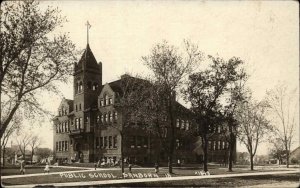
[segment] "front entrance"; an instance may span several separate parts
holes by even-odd
[[[83,154],[81,150],[82,150],[82,148],[81,143],[76,143],[74,149],[75,153],[75,157],[73,158],[75,158],[75,162],[81,162],[79,163],[83,162]]]

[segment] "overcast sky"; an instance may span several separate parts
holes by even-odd
[[[88,20],[91,26],[89,37],[90,46],[97,60],[103,62],[103,84],[117,79],[126,72],[148,74],[148,70],[141,62],[141,56],[149,54],[151,48],[157,43],[166,40],[171,44],[178,45],[182,44],[183,39],[189,39],[193,42],[198,44],[200,49],[206,54],[218,55],[227,59],[233,56],[238,56],[246,62],[248,71],[251,75],[248,85],[252,90],[255,98],[259,100],[264,97],[266,90],[271,89],[279,82],[285,82],[291,87],[299,87],[299,32],[298,3],[291,1],[267,1],[263,2],[257,1],[177,1],[54,1],[41,2],[43,7],[50,5],[61,9],[61,14],[67,17],[68,22],[56,32],[68,32],[71,39],[79,49],[85,48],[87,42],[86,37],[86,28],[85,24]],[[49,134],[51,123],[46,121],[41,128],[36,128],[36,132],[43,132],[44,146],[52,147],[53,135]],[[43,103],[51,111],[56,112],[61,100],[61,96],[55,96],[46,99]],[[72,83],[61,86],[61,91],[66,98],[72,99],[73,95]],[[299,144],[299,124],[297,124],[295,141]],[[263,154],[267,152],[266,147],[262,146],[258,152]],[[237,148],[244,151],[242,147]]]

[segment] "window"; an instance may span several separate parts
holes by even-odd
[[[108,147],[107,146],[107,137],[105,135],[104,140],[104,148]]]
[[[213,150],[216,150],[216,141],[213,141]]]
[[[101,98],[100,102],[100,106],[104,106],[104,102]]]
[[[56,144],[56,151],[59,151],[59,146],[57,141]]]
[[[105,105],[108,105],[109,103],[109,98],[106,94],[105,96]]]
[[[88,80],[87,86],[89,90],[92,89],[92,83],[89,81]]]
[[[222,146],[223,151],[225,148],[225,144],[226,144],[224,140],[222,143],[223,148]]]
[[[68,132],[68,128],[67,121],[65,123],[65,132]]]
[[[131,136],[130,139],[130,144],[131,148],[134,148],[135,146],[135,136]]]
[[[75,93],[76,94],[77,94],[79,89],[79,86],[77,82],[76,84],[75,88],[76,86]]]
[[[103,148],[103,137],[100,137],[100,147]]]
[[[61,124],[59,124],[59,129],[58,131],[60,134],[61,130]]]
[[[220,149],[219,147],[220,150],[223,149],[223,141],[220,141]]]
[[[109,98],[109,104],[112,104],[112,98]]]
[[[83,129],[83,127],[82,118],[79,118],[79,128],[82,129]]]
[[[100,121],[100,117],[101,116],[97,115],[96,122],[99,123]]]
[[[208,149],[212,150],[211,149],[212,145],[211,146],[211,141],[208,141]]]
[[[89,119],[89,117],[87,115],[85,118],[85,122],[88,123]]]
[[[59,116],[61,116],[61,111],[59,109]]]
[[[65,148],[67,152],[68,150],[68,141],[65,142]]]
[[[99,148],[99,139],[100,138],[96,137],[96,148]]]
[[[78,129],[79,125],[79,119],[77,117],[75,120],[75,130]]]
[[[113,122],[113,117],[111,113],[109,113],[109,121],[112,122]]]
[[[79,92],[82,92],[83,90],[83,85],[81,81],[79,84]]]
[[[186,121],[186,128],[185,126],[186,130],[189,130],[189,121]]]
[[[65,108],[65,115],[67,115],[67,108]]]
[[[143,144],[146,149],[148,146],[148,137],[144,137],[144,141]]]
[[[75,107],[76,113],[78,110],[77,104],[76,103]]]
[[[103,124],[104,120],[104,115],[102,113],[101,117],[101,121]]]
[[[180,142],[179,139],[176,139],[176,144],[175,145],[177,150],[180,146]]]
[[[181,129],[184,129],[185,127],[185,122],[186,121],[182,120],[181,127]]]
[[[118,119],[117,114],[118,116],[117,112],[114,112],[114,120],[116,121]]]
[[[59,151],[61,151],[61,141],[59,141]]]
[[[178,118],[176,121],[176,128],[180,128],[180,120]]]
[[[112,136],[109,136],[109,148],[112,148]]]
[[[62,151],[65,151],[65,141],[63,141],[61,142],[62,146]]]
[[[104,114],[105,121],[108,122],[108,115],[106,114]]]
[[[81,102],[79,105],[79,109],[81,112]]]
[[[93,86],[93,90],[97,90],[98,88],[98,83],[94,83]]]
[[[113,148],[117,148],[117,135],[115,135],[113,139]]]

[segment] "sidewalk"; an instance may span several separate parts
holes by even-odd
[[[54,187],[61,186],[63,187],[68,186],[84,186],[95,185],[116,184],[136,183],[143,182],[152,182],[167,181],[182,180],[199,179],[203,179],[224,178],[232,177],[253,176],[267,175],[278,174],[284,174],[295,173],[299,173],[299,172],[298,168],[297,170],[284,171],[268,172],[244,173],[236,174],[228,174],[204,176],[191,176],[171,177],[150,178],[138,179],[129,179],[113,180],[109,180],[81,182],[58,183],[50,184],[33,184],[21,185],[5,186],[8,187],[27,187],[34,187],[38,185],[41,186],[56,186]]]

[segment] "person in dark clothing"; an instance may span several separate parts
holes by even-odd
[[[158,163],[155,163],[155,173],[158,173],[159,171],[159,167]]]

